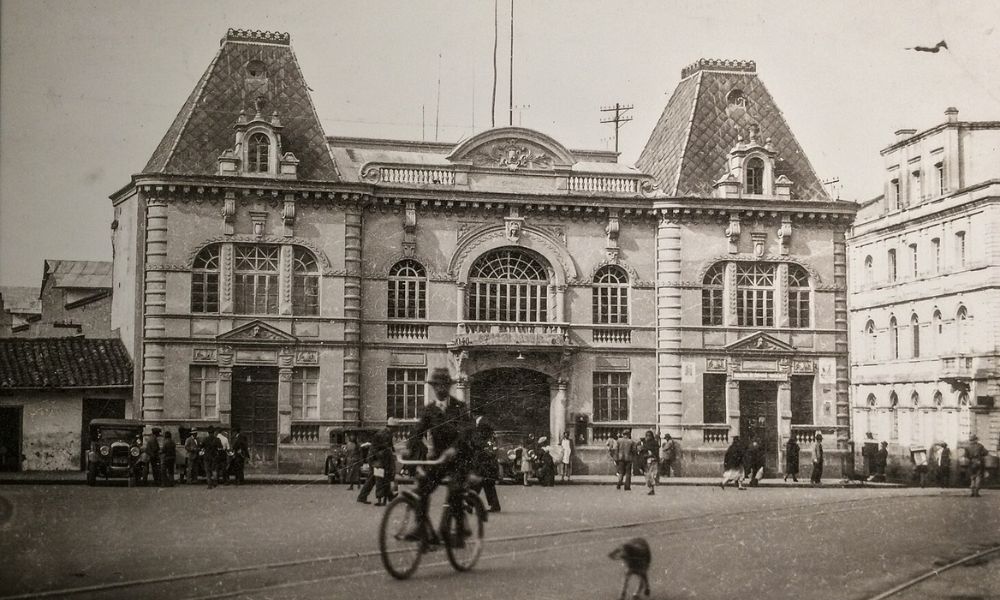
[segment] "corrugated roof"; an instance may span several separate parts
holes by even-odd
[[[704,59],[682,71],[683,78],[664,110],[636,164],[642,170],[652,175],[667,195],[709,197],[713,194],[713,184],[725,173],[727,156],[741,134],[746,139],[753,124],[759,127],[758,140],[770,139],[776,153],[775,178],[783,174],[793,182],[792,198],[825,200],[829,198],[807,158],[773,99],[757,75],[755,65],[746,61],[717,61]],[[734,90],[742,91],[746,107],[733,105],[728,98]]]
[[[45,272],[43,276],[43,288],[48,279],[52,278],[54,287],[61,288],[79,288],[96,289],[105,288],[110,289],[112,285],[112,263],[107,261],[45,260]]]
[[[0,389],[56,389],[60,388],[130,386],[132,382],[132,364],[124,346],[119,339],[51,338],[0,338]]]
[[[4,310],[10,313],[37,314],[41,314],[40,288],[32,287],[8,286],[4,286],[0,288],[0,295]]]
[[[291,49],[289,35],[230,30],[222,42],[220,49],[190,95],[142,172],[193,175],[214,175],[218,173],[217,159],[222,152],[235,146],[235,133],[233,128],[242,110],[252,116],[256,111],[255,101],[260,97],[266,98],[265,118],[270,118],[272,111],[276,111],[283,126],[281,130],[282,152],[292,152],[298,160],[298,179],[338,181],[338,175],[300,67]],[[253,60],[262,62],[266,76],[250,76],[247,67]]]

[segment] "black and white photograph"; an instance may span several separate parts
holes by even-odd
[[[0,5],[0,599],[326,600],[330,599],[675,600],[697,599],[1000,600],[1000,6],[989,0],[705,0],[1,0]]]

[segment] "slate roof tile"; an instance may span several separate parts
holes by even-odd
[[[116,339],[56,338],[2,338],[0,342],[0,389],[56,389],[70,387],[97,387],[130,386],[132,382],[132,363],[122,342]]]

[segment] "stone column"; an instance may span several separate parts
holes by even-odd
[[[279,368],[278,397],[278,430],[279,442],[286,443],[291,440],[291,385],[293,369],[289,367]]]
[[[847,449],[847,444],[850,434],[850,397],[849,388],[850,384],[848,351],[849,347],[848,303],[847,292],[847,256],[845,234],[845,229],[839,226],[834,231],[833,253],[834,281],[835,288],[834,297],[834,315],[836,366],[836,423],[838,427],[836,436],[838,449]]]
[[[141,418],[146,421],[158,421],[164,417],[164,404],[165,346],[159,339],[165,336],[165,321],[163,317],[166,307],[166,289],[167,273],[160,268],[167,263],[167,202],[159,198],[148,198],[146,204],[145,276],[143,300],[144,308],[142,367],[142,391]]]
[[[681,377],[681,331],[682,309],[680,284],[681,274],[681,229],[679,221],[663,215],[658,225],[656,241],[656,308],[657,354],[656,413],[660,430],[682,440],[681,422],[683,411]]]
[[[550,388],[551,401],[550,404],[550,441],[557,444],[566,429],[566,411],[568,382],[561,380],[557,380]]]
[[[279,260],[279,276],[278,291],[279,305],[278,307],[280,315],[292,315],[292,299],[293,271],[294,267],[293,260],[293,247],[290,245],[283,245],[280,247]]]
[[[727,399],[728,422],[730,426],[730,442],[734,436],[741,435],[740,426],[740,419],[741,415],[740,408],[740,391],[739,382],[732,379],[731,373],[727,381],[728,392]]]

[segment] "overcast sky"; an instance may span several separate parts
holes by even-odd
[[[143,166],[214,55],[228,26],[289,32],[326,134],[456,141],[490,127],[494,0],[262,2],[74,1],[4,0],[0,8],[0,285],[39,285],[44,258],[110,259],[111,194]],[[700,57],[752,59],[822,180],[839,176],[842,198],[862,201],[880,193],[881,149],[892,141],[896,128],[927,128],[944,120],[943,109],[955,105],[965,120],[1000,120],[1000,7],[994,2],[719,2],[515,0],[514,103],[519,106],[513,122],[551,135],[571,148],[609,148],[612,129],[600,123],[600,106],[620,102],[635,105],[632,122],[622,128],[621,161],[633,164],[685,67]],[[509,1],[501,0],[497,125],[507,124]],[[908,46],[933,44],[945,38],[951,51],[934,54],[903,50]]]

